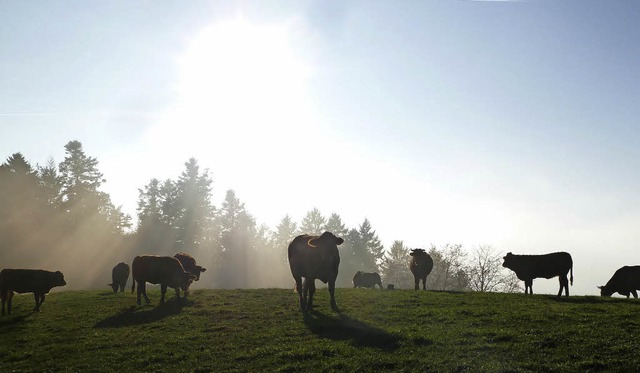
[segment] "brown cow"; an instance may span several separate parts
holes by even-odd
[[[160,303],[163,304],[165,300],[165,295],[168,287],[175,288],[177,300],[180,301],[180,289],[186,292],[195,277],[184,270],[177,258],[166,256],[143,255],[135,257],[132,264],[133,282],[131,292],[133,293],[137,281],[138,283],[137,300],[137,304],[141,305],[141,295],[143,295],[147,304],[150,303],[149,299],[146,293],[146,282],[161,285],[161,298]]]
[[[419,283],[421,279],[422,281],[423,290],[426,290],[426,281],[427,277],[432,270],[433,266],[433,261],[430,255],[423,249],[412,249],[410,253],[411,258],[410,263],[410,269],[413,274],[414,278],[415,286],[415,290],[419,290]]]
[[[45,296],[53,287],[66,285],[63,274],[61,271],[53,272],[43,270],[25,269],[3,269],[0,273],[0,294],[2,301],[2,315],[5,315],[5,302],[7,306],[8,315],[12,313],[12,299],[14,292],[21,293],[33,293],[36,304],[34,310],[39,312],[41,304],[45,301]]]
[[[116,264],[112,270],[112,283],[107,285],[113,288],[114,295],[120,288],[120,292],[124,292],[125,287],[127,281],[130,274],[130,268],[128,264],[124,262]]]
[[[206,271],[206,268],[197,265],[195,259],[187,253],[181,252],[173,256],[179,260],[183,267],[185,271],[190,273],[195,277],[194,281],[199,281],[200,275],[201,273]],[[188,295],[189,291],[187,290],[184,295],[185,299]]]
[[[199,281],[200,275],[201,273],[206,271],[206,268],[200,266],[196,264],[196,260],[187,253],[181,252],[173,256],[178,259],[182,265],[185,271],[190,273],[195,276],[195,281]]]
[[[288,247],[288,258],[292,274],[296,283],[295,287],[299,297],[300,309],[306,313],[311,311],[313,306],[313,296],[316,290],[315,283],[315,279],[319,279],[324,283],[328,283],[328,288],[330,295],[330,301],[331,307],[334,311],[339,312],[334,295],[336,278],[337,278],[340,259],[339,251],[337,246],[345,241],[341,238],[337,237],[330,232],[325,232],[320,236],[300,235],[292,240]],[[302,277],[304,277],[304,285],[302,282]]]

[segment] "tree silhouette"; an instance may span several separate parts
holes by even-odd
[[[409,248],[405,247],[403,241],[395,240],[388,252],[386,252],[381,262],[380,268],[383,279],[383,283],[388,284],[394,284],[395,288],[412,289],[414,285],[414,280],[408,266]]]

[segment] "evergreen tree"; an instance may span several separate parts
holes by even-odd
[[[223,287],[240,288],[248,286],[250,274],[249,259],[251,255],[255,253],[256,229],[255,219],[246,210],[244,205],[236,196],[234,190],[228,190],[218,217],[218,224],[220,228],[220,252],[218,264],[217,279],[217,283]]]
[[[315,208],[308,212],[303,219],[302,223],[300,228],[301,234],[317,235],[321,235],[326,224],[326,220],[325,219],[317,208]]]
[[[348,230],[345,226],[340,216],[336,213],[332,213],[327,222],[324,230],[331,232],[338,237],[343,237],[347,235]]]
[[[272,244],[276,250],[280,253],[279,257],[281,257],[285,262],[287,259],[287,251],[289,243],[296,237],[297,233],[297,225],[291,218],[288,213],[280,222],[276,228],[276,231],[273,236]]]
[[[57,207],[61,205],[61,196],[62,180],[58,173],[56,164],[52,158],[48,158],[46,166],[38,168],[38,174],[40,182],[41,197],[48,206]]]
[[[108,198],[105,194],[98,191],[98,189],[104,180],[103,175],[97,168],[98,163],[97,159],[86,155],[83,150],[82,145],[79,141],[70,141],[65,147],[66,157],[59,167],[62,184],[61,190],[63,207],[70,215],[72,222],[76,222],[85,220],[89,218],[98,211],[102,204],[106,204]]]
[[[204,240],[206,235],[206,231],[210,226],[212,222],[214,211],[210,198],[212,181],[207,170],[201,173],[197,162],[194,158],[190,158],[185,164],[186,169],[181,175],[179,179],[176,183],[177,192],[176,201],[179,207],[179,216],[177,228],[177,243],[179,251],[188,250],[186,251],[198,250]]]
[[[365,251],[362,256],[363,258],[363,264],[369,267],[371,271],[377,271],[379,262],[381,261],[384,255],[384,248],[379,239],[376,233],[372,228],[370,222],[366,218],[359,228],[359,235]]]
[[[403,241],[397,241],[399,240],[393,242],[392,246],[383,258],[380,266],[383,283],[392,284],[397,288],[408,289],[412,289],[414,285],[414,280],[409,268],[410,255],[409,254],[409,248],[405,247]]]

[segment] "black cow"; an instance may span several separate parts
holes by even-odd
[[[352,280],[354,288],[361,287],[370,288],[374,288],[377,284],[381,289],[383,288],[380,275],[377,273],[368,273],[361,271],[357,271]]]
[[[533,278],[545,278],[549,279],[558,276],[560,285],[558,296],[561,296],[564,288],[566,296],[569,296],[569,282],[567,278],[567,273],[571,271],[570,281],[573,286],[573,273],[572,269],[573,265],[572,258],[570,254],[566,252],[558,252],[542,255],[516,255],[509,253],[505,256],[503,266],[514,271],[517,277],[525,282],[525,294],[533,294],[532,289]]]
[[[339,312],[334,295],[336,278],[337,278],[340,259],[339,251],[337,246],[345,241],[341,238],[337,237],[330,232],[325,232],[320,236],[300,235],[292,240],[288,247],[288,258],[292,275],[295,281],[295,288],[299,297],[300,309],[306,313],[311,311],[313,306],[313,296],[316,290],[315,283],[315,279],[319,279],[324,283],[328,283],[331,307],[334,311]],[[302,277],[304,277],[304,285],[302,282]]]
[[[14,292],[21,293],[33,293],[36,303],[34,311],[39,311],[41,304],[45,301],[45,296],[53,287],[66,285],[63,274],[61,271],[53,272],[43,270],[25,269],[3,269],[0,273],[0,294],[2,301],[2,315],[5,315],[5,302],[7,306],[8,315],[12,313],[12,299]]]
[[[419,283],[422,279],[423,290],[426,290],[426,281],[427,277],[433,269],[433,260],[429,254],[423,249],[412,249],[410,253],[411,258],[409,267],[414,277],[415,286],[415,290],[419,290]]]
[[[611,279],[603,286],[597,286],[601,291],[601,296],[610,296],[616,292],[629,298],[630,292],[635,298],[639,298],[636,290],[640,290],[640,266],[624,266],[616,271]]]
[[[120,288],[120,292],[124,292],[125,287],[127,281],[130,274],[130,268],[128,264],[124,262],[121,262],[114,266],[112,270],[112,283],[107,285],[113,288],[114,295]]]
[[[175,288],[177,300],[180,301],[180,289],[186,292],[195,277],[184,270],[178,259],[167,256],[143,255],[134,257],[132,265],[133,280],[131,292],[133,293],[137,281],[138,283],[137,300],[137,304],[141,305],[141,295],[143,295],[147,304],[151,302],[146,293],[146,282],[161,285],[161,297],[160,304],[164,303],[167,287]]]

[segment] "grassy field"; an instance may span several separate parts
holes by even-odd
[[[164,306],[159,306],[159,290],[149,291],[152,305],[135,306],[135,296],[127,292],[114,295],[106,291],[72,291],[49,294],[40,314],[32,312],[34,301],[31,295],[15,296],[13,315],[0,317],[0,371],[152,371],[156,372],[197,371],[371,371],[388,370],[411,371],[559,371],[640,370],[640,301],[617,298],[583,297],[559,298],[543,295],[430,292],[407,290],[338,289],[335,295],[342,314],[330,311],[327,289],[318,289],[315,312],[305,318],[298,310],[296,294],[289,289],[258,289],[254,290],[195,290],[186,304],[178,304],[173,297]]]

